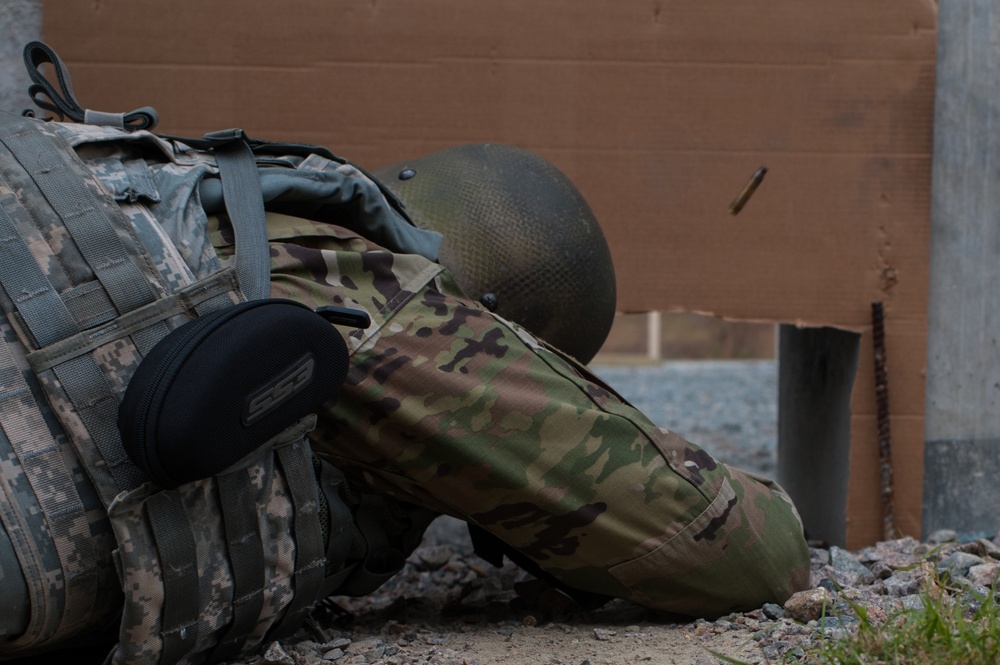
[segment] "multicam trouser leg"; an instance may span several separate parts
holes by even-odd
[[[313,446],[339,467],[357,472],[375,490],[464,519],[491,532],[568,586],[687,615],[716,615],[784,599],[808,582],[808,553],[798,516],[787,495],[777,485],[723,465],[702,449],[656,426],[590,372],[464,296],[441,266],[417,256],[392,254],[339,227],[270,214],[272,296],[294,298],[314,307],[330,303],[362,308],[372,316],[372,327],[349,336],[353,364],[344,390],[321,416]]]

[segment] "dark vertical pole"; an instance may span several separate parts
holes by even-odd
[[[893,500],[893,475],[889,401],[884,322],[884,307],[882,302],[873,302],[871,306],[872,312],[876,404],[877,410],[878,445],[880,470],[883,525],[883,538],[888,541],[896,537]]]

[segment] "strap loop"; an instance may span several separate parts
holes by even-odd
[[[152,107],[143,107],[127,113],[115,114],[86,110],[81,107],[75,98],[68,69],[55,52],[48,45],[34,40],[26,45],[24,51],[24,61],[29,75],[33,82],[29,89],[29,95],[38,107],[55,114],[62,120],[66,118],[76,122],[103,125],[108,125],[129,131],[154,129],[158,121],[158,113]],[[52,85],[42,72],[41,67],[46,64],[52,64],[59,88]]]

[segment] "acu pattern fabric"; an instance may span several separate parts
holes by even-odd
[[[471,522],[518,550],[562,583],[578,590],[628,599],[647,606],[689,616],[713,616],[781,601],[808,584],[808,552],[798,516],[788,496],[774,483],[727,466],[675,434],[659,428],[583,366],[463,294],[443,266],[417,255],[392,253],[339,226],[268,213],[268,230],[272,263],[271,296],[295,299],[312,307],[333,304],[364,309],[373,319],[370,328],[347,335],[352,365],[344,388],[320,415],[312,443],[317,452],[375,490]],[[214,224],[213,236],[223,257],[229,249]]]

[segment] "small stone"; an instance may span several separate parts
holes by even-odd
[[[372,649],[365,652],[364,657],[366,663],[374,663],[381,659],[386,651],[386,645],[379,643]]]
[[[277,641],[270,643],[266,650],[263,658],[266,665],[295,665],[295,661],[284,649]]]
[[[915,594],[906,596],[900,599],[901,608],[905,610],[924,610],[924,603],[920,595]]]
[[[617,635],[617,632],[601,628],[595,628],[594,631],[595,638],[599,641],[609,641],[613,636]]]
[[[1000,563],[989,562],[989,563],[978,564],[970,567],[967,575],[969,580],[975,584],[987,587],[992,587],[1000,576]]]
[[[776,641],[764,647],[762,651],[766,659],[770,661],[775,661],[779,660],[781,656],[792,648],[791,642],[783,641]]]
[[[947,558],[938,564],[938,572],[949,572],[952,576],[963,577],[967,576],[971,567],[985,563],[985,561],[980,557],[960,551],[954,551]]]
[[[802,623],[820,618],[833,599],[825,588],[816,588],[795,593],[784,603],[784,610],[788,616]]]
[[[423,642],[429,645],[440,645],[445,643],[448,641],[448,637],[443,635],[422,635],[421,638]]]
[[[432,546],[422,548],[418,550],[419,563],[421,568],[432,571],[440,569],[450,560],[455,551],[449,546]]]
[[[809,553],[811,562],[820,565],[826,565],[830,563],[830,555],[829,551],[824,549],[810,548]]]
[[[892,576],[893,572],[893,568],[883,561],[875,561],[871,566],[870,570],[875,579],[886,579]]]
[[[301,655],[316,654],[321,650],[321,646],[315,642],[310,640],[304,640],[294,644],[294,653]]]
[[[824,630],[831,627],[841,628],[855,626],[859,623],[859,619],[855,616],[851,615],[845,615],[843,616],[830,616],[820,617],[817,621],[817,625]]]
[[[869,569],[855,559],[848,551],[836,546],[831,546],[830,551],[831,566],[838,572],[847,573],[862,576],[871,574]]]
[[[939,529],[931,534],[927,539],[928,542],[936,545],[944,543],[957,541],[957,533],[955,530],[947,529]]]
[[[986,548],[984,544],[986,541],[980,539],[962,543],[956,549],[959,551],[978,556],[982,558],[986,556]]]
[[[321,658],[324,660],[333,661],[338,660],[344,657],[345,653],[341,648],[335,648],[330,650],[323,653]]]
[[[888,618],[886,611],[878,605],[870,604],[865,607],[866,615],[868,622],[872,625],[877,627],[880,626],[886,622]]]
[[[919,580],[912,578],[889,577],[883,581],[886,590],[886,594],[891,597],[907,597],[917,593],[920,588]]]
[[[985,555],[990,558],[1000,560],[1000,547],[993,540],[982,539],[981,541]]]
[[[816,587],[825,589],[828,593],[833,594],[837,593],[838,589],[838,585],[831,579],[827,577],[823,577],[818,583]]]
[[[971,619],[981,610],[984,600],[988,599],[990,595],[990,589],[979,585],[973,585],[973,587],[963,592],[956,600],[959,605],[963,607],[964,614],[967,619]]]
[[[776,620],[786,617],[786,613],[782,607],[774,603],[765,603],[762,608],[763,613],[768,619]]]

